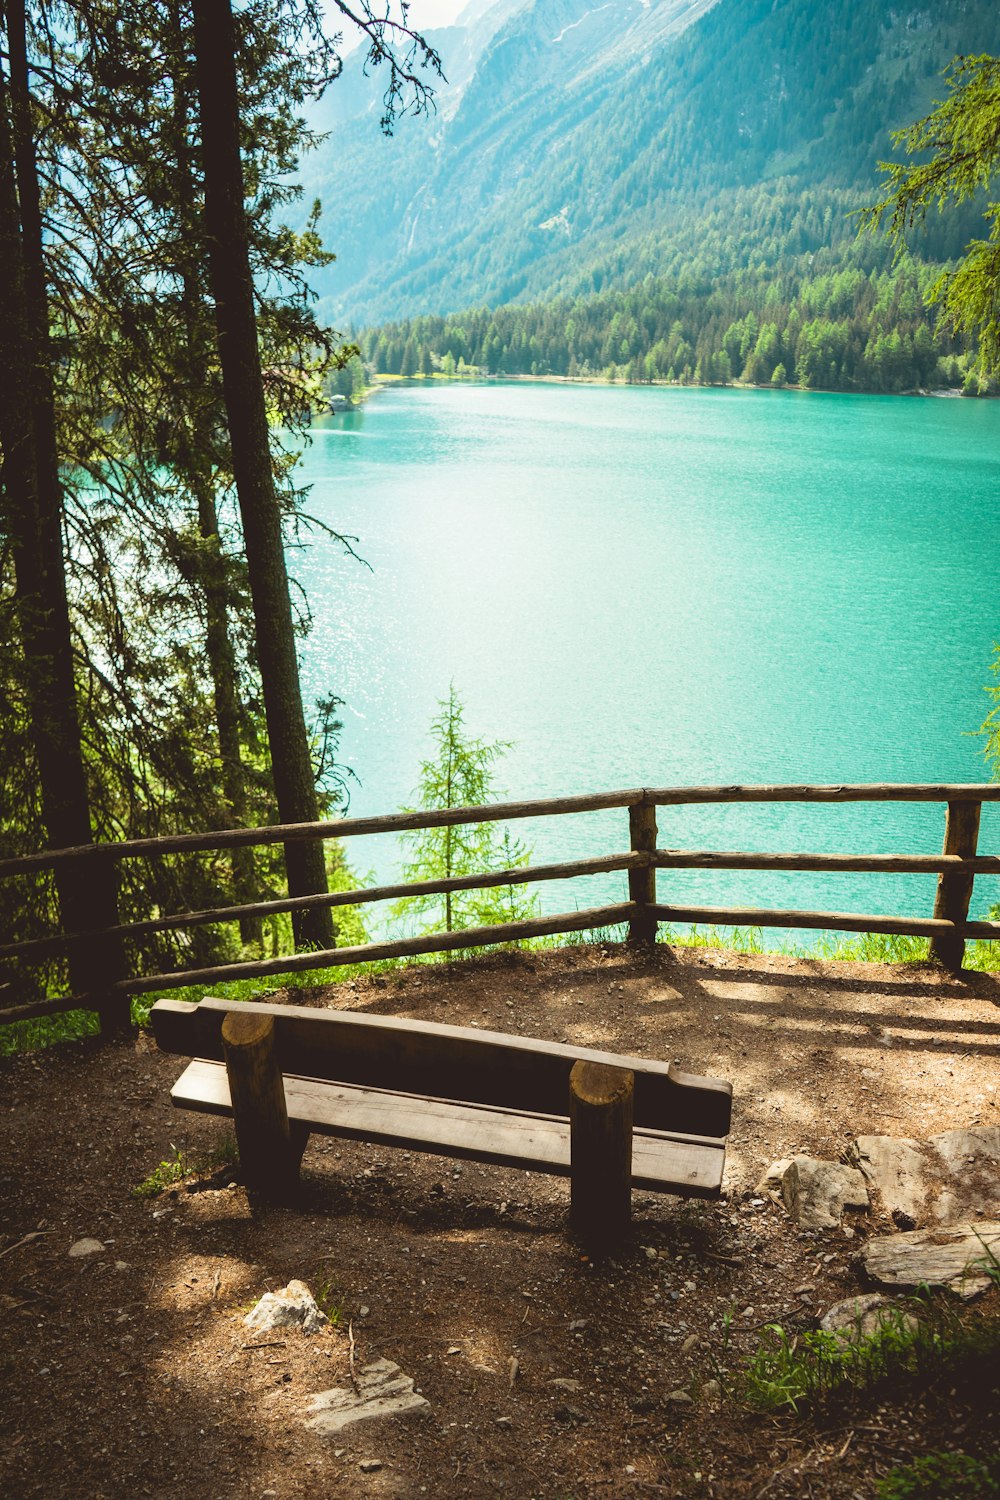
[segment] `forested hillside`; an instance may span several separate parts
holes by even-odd
[[[683,298],[683,277],[712,280],[778,271],[803,283],[812,275],[811,255],[846,250],[855,233],[848,214],[875,194],[877,160],[891,154],[890,131],[918,115],[943,93],[942,72],[955,53],[1000,50],[1000,9],[984,0],[937,0],[903,9],[883,0],[658,0],[645,7],[622,0],[591,9],[588,0],[513,5],[505,3],[435,36],[448,72],[450,55],[460,60],[455,83],[443,89],[436,118],[405,121],[393,141],[382,140],[358,79],[337,86],[356,117],[330,120],[334,133],[315,157],[308,184],[327,202],[326,233],[340,260],[316,281],[330,311],[361,322],[620,291],[654,278]],[[932,225],[920,250],[931,261],[958,254],[976,222],[972,216]]]
[[[959,343],[934,329],[923,299],[932,271],[912,260],[892,271],[867,267],[873,256],[851,251],[844,259],[828,251],[804,277],[799,270],[734,272],[718,280],[696,259],[676,278],[648,278],[631,289],[440,317],[430,316],[385,325],[361,334],[362,353],[375,374],[469,374],[600,377],[634,383],[724,384],[736,380],[762,385],[887,392],[961,385],[972,395],[988,388],[969,372]]]

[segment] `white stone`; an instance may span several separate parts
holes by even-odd
[[[759,1195],[765,1194],[777,1203],[782,1204],[782,1181],[786,1172],[791,1164],[791,1158],[785,1158],[772,1163],[758,1182],[754,1192]]]
[[[93,1238],[81,1238],[70,1247],[68,1253],[69,1257],[84,1257],[103,1252],[106,1246],[100,1241]]]
[[[772,1165],[762,1180],[762,1188],[778,1198],[794,1221],[806,1228],[824,1228],[838,1226],[845,1209],[867,1210],[870,1206],[864,1178],[857,1168],[798,1155]]]
[[[1000,1167],[1000,1125],[942,1132],[930,1137],[928,1142],[956,1175],[966,1174],[970,1168],[980,1167],[990,1171],[996,1183],[996,1172]]]
[[[963,1206],[958,1195],[950,1189],[945,1188],[932,1204],[931,1215],[934,1221],[939,1224],[947,1225],[955,1222],[963,1216]]]
[[[323,1436],[333,1436],[348,1426],[361,1421],[428,1411],[430,1405],[423,1396],[415,1392],[413,1379],[401,1373],[399,1366],[386,1359],[381,1359],[364,1366],[357,1374],[357,1388],[334,1388],[312,1396],[309,1409],[313,1414],[304,1425]]]
[[[318,1331],[328,1324],[328,1318],[319,1308],[307,1286],[301,1281],[293,1280],[285,1287],[275,1292],[265,1294],[244,1319],[245,1326],[257,1332],[262,1332],[284,1327],[300,1327],[304,1333],[310,1334]]]

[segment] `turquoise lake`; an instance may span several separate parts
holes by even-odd
[[[1000,402],[697,389],[445,384],[381,392],[360,412],[315,423],[300,474],[312,487],[307,510],[352,538],[369,571],[321,534],[289,558],[315,615],[302,655],[307,696],[332,690],[345,700],[341,758],[356,774],[351,813],[389,812],[411,801],[436,704],[454,680],[474,735],[514,742],[499,768],[498,789],[518,799],[642,785],[749,782],[981,781],[989,778],[976,731],[987,711],[993,641],[1000,638]],[[934,852],[941,847],[943,807],[756,805],[661,809],[660,846],[856,852]],[[660,871],[659,899],[930,915],[934,877]],[[613,812],[515,825],[539,862],[627,848],[627,813]],[[544,910],[566,910],[624,898],[624,875],[538,888]],[[385,879],[399,868],[400,849],[389,839],[350,843],[354,869]],[[985,808],[980,851],[1000,853],[1000,816]],[[1000,898],[997,881],[978,880],[972,907],[978,915]]]

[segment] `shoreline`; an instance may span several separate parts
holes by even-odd
[[[896,392],[801,386],[789,383],[778,387],[735,381],[718,384],[683,385],[679,382],[653,381],[634,383],[610,380],[602,376],[584,376],[534,375],[519,373],[513,374],[445,376],[440,374],[411,376],[390,375],[376,378],[376,383],[366,389],[362,398],[351,410],[360,410],[371,396],[389,390],[439,384],[548,384],[574,387],[595,386],[643,389],[648,388],[679,390],[733,390],[763,392],[790,392],[802,395],[825,395],[917,398],[939,400],[991,401],[1000,398],[1000,393],[966,396],[963,390],[955,387],[936,389],[917,388]],[[342,412],[318,415],[346,415]]]

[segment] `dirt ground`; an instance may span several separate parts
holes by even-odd
[[[947,1411],[881,1407],[822,1426],[756,1414],[708,1384],[723,1367],[738,1370],[772,1321],[799,1331],[861,1284],[854,1257],[864,1236],[893,1228],[874,1214],[829,1231],[803,1231],[753,1189],[765,1165],[797,1150],[835,1159],[856,1133],[925,1134],[951,1127],[1000,1123],[1000,977],[975,974],[960,981],[936,971],[663,948],[641,959],[616,946],[582,947],[402,970],[396,975],[309,992],[309,1003],[474,1025],[663,1059],[734,1082],[734,1121],[723,1201],[711,1205],[635,1195],[634,1240],[612,1261],[593,1265],[567,1237],[567,1187],[557,1179],[313,1137],[305,1154],[300,1207],[254,1211],[217,1154],[226,1123],[172,1110],[167,1093],[184,1063],[158,1054],[149,1036],[111,1048],[80,1043],[0,1064],[0,1383],[0,1494],[19,1497],[371,1497],[535,1496],[555,1500],[654,1495],[867,1497],[891,1465],[934,1446],[982,1443],[981,1414],[960,1404]],[[358,1368],[380,1356],[396,1362],[430,1401],[430,1414],[358,1425],[331,1441],[304,1428],[309,1395],[349,1381],[350,1329]],[[251,1334],[242,1318],[259,1296],[299,1277],[340,1317],[327,1332]],[[175,1147],[206,1164],[200,1174],[156,1198],[131,1193]],[[70,1259],[69,1247],[85,1235],[102,1241],[104,1253]]]

